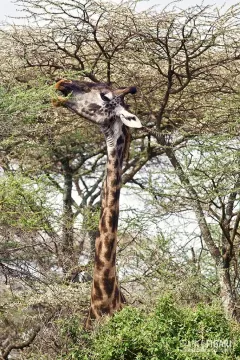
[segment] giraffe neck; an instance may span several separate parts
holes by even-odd
[[[91,319],[98,319],[104,314],[111,314],[122,307],[122,303],[125,302],[119,289],[116,276],[116,258],[117,236],[117,232],[119,213],[119,201],[121,181],[122,164],[126,145],[127,133],[125,126],[120,124],[121,128],[109,129],[105,134],[107,144],[108,154],[106,172],[106,176],[103,187],[101,212],[99,224],[99,235],[96,240],[95,251],[95,264],[94,268],[90,310],[86,326],[90,327]],[[116,135],[117,131],[117,137],[112,135]]]

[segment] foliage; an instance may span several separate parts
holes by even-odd
[[[154,310],[148,311],[135,308],[127,307],[120,312],[115,314],[113,318],[101,325],[97,327],[93,335],[85,335],[82,338],[82,330],[79,328],[78,336],[81,343],[75,341],[73,347],[63,358],[68,360],[72,359],[81,360],[85,359],[120,360],[204,360],[210,359],[217,360],[240,359],[240,328],[231,323],[226,320],[222,311],[218,305],[211,305],[200,304],[195,308],[183,307],[176,303],[171,296],[166,296],[159,300]],[[68,325],[70,330],[75,323],[73,318]],[[76,336],[76,327],[74,327],[74,336]],[[82,347],[83,343],[85,337],[85,347]]]
[[[30,123],[35,120],[37,115],[40,115],[41,112],[49,108],[50,104],[50,97],[53,93],[53,87],[50,87],[48,82],[44,79],[38,78],[37,81],[30,81],[26,84],[20,84],[13,86],[9,88],[0,88],[0,94],[1,98],[0,103],[0,110],[2,116],[10,115],[24,115],[24,122]]]
[[[0,207],[1,211],[0,216],[0,225],[16,228],[27,231],[39,230],[40,229],[50,230],[49,219],[52,213],[52,209],[47,204],[47,189],[48,187],[46,179],[40,178],[36,184],[35,180],[23,176],[17,172],[14,174],[5,174],[0,177]]]
[[[42,279],[43,281],[38,282],[37,288],[30,288],[22,287],[21,292],[15,293],[14,283],[9,283],[8,287],[0,287],[0,300],[1,304],[0,315],[0,339],[1,343],[6,339],[11,339],[11,344],[20,344],[27,340],[32,331],[36,326],[40,326],[44,334],[44,343],[39,342],[41,335],[39,334],[29,348],[23,348],[24,351],[11,352],[11,358],[20,360],[33,359],[52,359],[56,359],[56,353],[63,353],[70,339],[75,340],[72,336],[75,326],[72,322],[70,329],[68,325],[72,319],[75,319],[75,323],[83,323],[84,311],[88,303],[89,289],[89,284],[67,284],[53,283],[45,284],[46,277]],[[17,285],[19,286],[19,280]]]
[[[60,310],[53,321],[41,320],[42,330],[29,348],[17,353],[16,358],[53,359],[59,356],[63,359],[227,359],[239,357],[234,326],[226,321],[218,307],[201,305],[196,309],[180,306],[167,299],[161,299],[157,308],[153,305],[160,293],[172,291],[185,306],[195,307],[198,302],[212,303],[219,297],[225,304],[226,314],[231,315],[239,306],[239,191],[240,187],[238,131],[240,115],[239,102],[239,5],[222,9],[201,5],[182,10],[174,6],[139,11],[139,1],[134,0],[118,3],[91,0],[87,1],[15,0],[26,20],[19,25],[10,24],[1,30],[0,71],[2,81],[0,89],[0,145],[1,175],[0,179],[1,223],[1,279],[12,292],[4,304],[5,317],[0,326],[4,331],[3,342],[13,344],[23,340],[39,320],[39,310],[44,311],[49,306]],[[119,276],[129,301],[139,306],[142,310],[128,307],[90,335],[82,331],[81,323],[88,305],[89,286],[71,287],[62,274],[62,268],[71,274],[82,252],[84,261],[93,249],[97,231],[101,189],[106,159],[106,149],[99,129],[63,109],[50,107],[50,98],[54,98],[54,83],[63,77],[109,83],[114,87],[136,85],[139,92],[129,100],[132,111],[140,118],[143,124],[158,132],[151,135],[145,131],[133,131],[129,160],[123,167],[123,177],[128,205],[120,223],[118,261]],[[214,353],[212,347],[206,349],[207,342],[227,339],[234,341],[229,353],[225,353],[221,347]],[[35,299],[18,308],[17,301],[23,304],[28,295],[26,283],[36,294]],[[141,201],[127,195],[134,193],[138,195]],[[190,346],[195,347],[195,352],[188,351]],[[18,331],[22,318],[24,326]]]

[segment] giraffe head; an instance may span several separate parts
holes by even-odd
[[[66,80],[64,79],[57,82],[56,87],[65,97],[61,97],[54,105],[63,105],[84,118],[99,125],[103,128],[108,128],[109,125],[119,121],[129,127],[138,128],[142,127],[140,120],[133,114],[127,111],[124,102],[124,96],[128,94],[133,94],[137,91],[135,87],[131,87],[121,88],[113,90],[110,86],[100,83],[97,84],[88,82],[82,82],[75,80]]]

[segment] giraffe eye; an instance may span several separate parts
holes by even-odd
[[[111,100],[110,95],[111,94],[108,94],[100,93],[100,95],[103,101],[108,102]]]

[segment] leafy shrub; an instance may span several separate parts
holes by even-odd
[[[48,109],[51,105],[50,98],[56,96],[55,90],[54,86],[49,86],[47,79],[42,78],[38,78],[37,81],[30,81],[26,84],[20,84],[6,88],[0,86],[0,105],[1,115],[8,115],[14,116],[23,117],[24,121],[28,123],[34,122],[39,114],[44,111]]]
[[[44,229],[49,230],[48,220],[52,214],[52,209],[47,204],[47,198],[46,191],[48,188],[47,178],[41,177],[35,181],[29,177],[25,177],[17,172],[14,175],[6,173],[0,177],[0,225],[18,228],[24,230],[33,230]],[[11,242],[12,247],[18,244]],[[5,246],[9,246],[9,242],[3,245]]]
[[[171,297],[163,297],[159,302],[153,313],[147,313],[137,308],[126,307],[103,325],[99,327],[95,333],[91,334],[85,335],[85,344],[83,341],[80,347],[75,344],[64,358],[68,360],[72,359],[83,360],[87,359],[110,360],[213,360],[240,359],[240,328],[232,323],[225,319],[221,310],[218,306],[200,305],[195,309],[185,308],[175,304]]]

